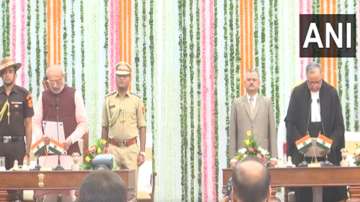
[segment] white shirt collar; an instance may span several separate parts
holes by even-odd
[[[319,91],[315,92],[311,92],[311,122],[321,122],[321,112],[319,96]]]
[[[317,100],[319,97],[319,91],[314,92],[310,91],[312,100]]]
[[[258,93],[254,94],[256,95],[250,96],[251,95],[247,94],[247,99],[250,104],[250,97],[253,97],[253,104],[255,104],[257,99]]]

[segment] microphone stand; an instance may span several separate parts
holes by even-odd
[[[305,159],[305,154],[303,153],[302,152],[303,156],[303,161],[297,165],[299,166],[297,167],[307,167],[308,165],[307,161]]]
[[[59,98],[57,94],[56,97],[56,123],[57,137],[58,143],[59,141]],[[58,156],[58,162],[57,166],[53,169],[56,170],[64,170],[64,169],[61,165],[61,158],[60,160],[61,154],[56,155]]]
[[[332,164],[328,159],[328,153],[331,151],[327,150],[325,156],[325,161],[321,164],[324,166],[333,166],[333,162]],[[324,135],[326,134],[324,127],[324,125],[322,119],[321,120],[321,127],[323,128],[321,128]],[[321,114],[321,108],[320,99],[320,95],[319,98],[317,101],[320,107],[320,116]]]
[[[307,129],[306,131],[308,135],[310,135],[309,131],[309,127],[311,116],[311,105],[312,101],[311,96],[308,102],[309,102],[308,116],[307,121]],[[308,166],[308,162],[305,159],[305,152],[301,152],[301,153],[303,156],[303,161],[297,166],[300,167],[306,167]]]
[[[327,166],[333,166],[333,162],[332,164],[328,159],[328,151],[325,156],[325,161],[321,164],[326,167]]]
[[[39,156],[36,156],[36,166],[31,170],[38,171],[42,168],[41,167],[39,161]]]

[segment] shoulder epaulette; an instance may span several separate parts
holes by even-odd
[[[117,91],[112,91],[114,92],[111,92],[104,96],[107,97],[113,95],[117,93]]]

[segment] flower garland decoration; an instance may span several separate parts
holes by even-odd
[[[359,58],[355,57],[354,74],[354,111],[355,116],[354,121],[354,129],[355,131],[359,131],[359,95],[358,97],[359,93],[358,73],[358,59]],[[358,8],[357,2],[359,1],[354,1],[353,7],[356,8]],[[360,41],[356,40],[356,47],[358,47],[359,42]],[[357,29],[359,29],[358,27]]]
[[[63,48],[63,56],[62,60],[64,65],[64,68],[67,68],[68,64],[67,52],[68,46],[67,48],[68,38],[68,33],[66,20],[67,12],[67,1],[63,1],[62,3],[62,7],[63,13],[62,15],[65,16],[61,19],[63,19],[63,34],[62,38],[63,45],[62,50]]]
[[[29,91],[32,92],[33,88],[31,80],[32,76],[32,72],[31,59],[31,24],[31,3],[28,2],[27,5],[27,20],[26,24],[27,38],[27,58],[28,72],[27,72],[29,80],[28,85],[29,83]]]
[[[349,81],[348,79],[345,79],[345,101],[346,99],[345,106],[345,114],[346,130],[349,131],[350,129],[350,112],[349,99],[350,101],[349,90],[350,86]],[[348,59],[346,59],[345,64],[345,72],[346,78],[349,78],[349,72]]]
[[[194,117],[194,110],[195,112],[194,103],[195,102],[194,95],[194,88],[195,84],[194,79],[194,66],[195,62],[194,53],[194,21],[194,16],[192,11],[193,9],[193,1],[195,0],[190,0],[189,4],[190,16],[190,25],[189,29],[190,45],[190,59],[189,63],[190,67],[189,66],[190,72],[190,129],[191,133],[195,132],[194,130],[195,126]],[[191,176],[196,176],[195,175],[195,161],[194,163],[195,157],[195,139],[194,135],[191,135],[190,140],[190,162]],[[190,191],[191,201],[195,201],[195,178],[193,177],[189,180],[191,181]]]
[[[277,43],[279,40],[279,27],[278,10],[277,8],[278,4],[278,0],[274,0],[274,13],[276,14],[275,17],[274,21],[275,31],[275,39],[274,39],[276,43],[275,44],[275,111],[276,125],[278,125],[280,121],[280,103],[279,82],[280,78],[279,73],[279,44]]]
[[[43,0],[43,10],[42,14],[43,13],[42,17],[44,18],[42,19],[43,25],[43,48],[41,52],[40,49],[40,44],[39,47],[39,51],[43,54],[42,75],[44,76],[46,73],[46,69],[48,65],[47,60],[47,54],[49,50],[47,50],[47,30],[45,26],[46,26],[47,22],[47,5],[48,1],[47,0]],[[37,79],[37,86],[39,86],[40,85],[40,81],[44,78],[41,78],[41,74],[39,74],[40,78],[41,79]],[[40,94],[40,90],[42,90],[38,87],[37,89],[38,93],[38,95]],[[38,33],[37,36],[39,36]],[[40,71],[39,73],[41,73]]]
[[[150,43],[149,47],[150,51],[150,55],[151,75],[151,106],[150,110],[151,116],[151,120],[152,140],[152,155],[155,156],[155,147],[154,142],[156,142],[155,137],[156,139],[155,133],[156,135],[155,126],[155,100],[154,102],[155,95],[154,91],[155,81],[154,77],[155,73],[155,67],[154,69],[155,61],[155,52],[154,48],[155,44],[154,39],[154,0],[150,0],[150,9],[149,13],[150,17],[149,16],[150,32],[149,39]],[[155,170],[155,158],[152,158],[152,169]]]
[[[242,85],[240,85],[240,59],[241,61],[240,54],[240,22],[239,18],[241,17],[239,15],[236,11],[235,14],[236,12],[235,16],[236,16],[235,20],[236,26],[235,41],[236,45],[235,43],[236,50],[235,48],[235,78],[236,76],[235,84],[236,92],[235,97],[241,96],[240,95],[240,89]],[[238,11],[240,6],[240,1],[236,1],[236,9],[234,10]]]
[[[259,30],[258,26],[254,26],[254,43],[255,51],[254,49],[255,56],[254,54],[255,62],[255,67],[258,68],[259,68],[259,59],[260,61],[259,54],[258,46],[259,44]],[[259,20],[259,8],[258,3],[260,3],[256,0],[254,2],[254,22],[258,22]]]
[[[234,63],[235,53],[234,49],[235,49],[234,44],[234,12],[235,14],[236,16],[237,14],[236,10],[235,13],[234,10],[235,10],[234,5],[234,1],[230,1],[230,16],[229,20],[230,28],[230,79],[231,85],[230,83],[231,89],[231,93],[230,97],[232,101],[235,96],[236,86],[237,84],[234,83],[235,78],[235,72]]]
[[[71,7],[70,22],[71,20],[71,61],[71,70],[72,82],[72,86],[74,87],[76,86],[75,79],[75,62],[76,58],[75,51],[75,35],[76,37],[75,30],[75,13],[74,6],[75,8],[75,3],[73,0]],[[65,67],[65,74],[68,75],[69,75],[67,71],[67,67]]]
[[[274,43],[275,45],[274,38],[274,28],[273,9],[273,5],[272,5],[274,1],[270,1],[268,5],[269,6],[268,10],[269,20],[269,29],[270,27],[269,33],[269,41],[270,51],[269,49],[270,55],[270,78],[271,76],[270,85],[270,95],[273,99],[274,98],[275,92],[275,80],[274,82],[275,73],[274,62],[275,64],[274,57]]]
[[[265,31],[266,30],[265,23],[265,4],[264,0],[262,0],[261,3],[261,18],[260,16],[261,22],[261,93],[262,95],[266,95],[266,56],[265,51],[266,53],[265,42],[266,38]]]
[[[225,93],[225,109],[229,112],[230,108],[229,99],[229,81],[228,76],[229,72],[228,67],[229,63],[228,58],[228,20],[228,12],[227,14],[228,8],[228,1],[225,1],[224,4],[223,13],[224,11],[224,23],[223,27],[224,31],[224,66],[225,64],[224,71]],[[230,145],[229,126],[229,113],[227,113],[226,114],[226,125],[227,143],[226,147],[227,149],[227,156],[229,159],[230,153]]]
[[[182,162],[181,167],[182,165],[182,182],[181,180],[182,188],[182,198],[184,202],[189,194],[188,185],[188,157],[190,156],[188,150],[189,145],[188,136],[188,106],[187,92],[188,86],[188,73],[187,75],[188,67],[187,69],[188,60],[187,62],[188,56],[187,36],[186,17],[186,13],[187,15],[186,9],[187,5],[185,0],[178,6],[181,6],[180,12],[181,10],[180,28],[181,32],[180,39],[182,48],[180,53],[181,57],[180,66],[181,64],[180,72],[180,76],[181,92],[180,94],[182,98],[181,105],[181,120],[182,130],[181,134],[183,135],[182,142],[181,156]]]
[[[142,66],[143,70],[142,74],[143,78],[143,82],[142,86],[143,94],[142,92],[143,97],[143,101],[146,108],[147,102],[147,90],[146,86],[147,82],[147,43],[146,38],[147,34],[146,29],[147,31],[147,12],[146,10],[147,6],[146,4],[147,0],[142,0],[142,20],[143,34],[142,55]]]
[[[3,50],[2,55],[4,56],[2,57],[7,56],[10,54],[10,21],[9,0],[6,0],[2,1],[2,6],[3,16],[2,14],[3,31],[2,35],[3,39]]]
[[[135,55],[134,59],[135,65],[135,70],[136,74],[135,79],[135,86],[136,92],[140,92],[140,82],[139,71],[140,73],[139,66],[140,57],[139,48],[139,27],[139,1],[141,0],[135,0],[134,10],[135,18]]]
[[[181,197],[182,201],[185,197],[185,195],[183,186],[184,186],[183,182],[185,181],[184,176],[183,170],[184,170],[183,162],[184,162],[183,152],[184,148],[184,138],[181,138]],[[178,43],[179,47],[179,51],[180,55],[179,54],[180,64],[180,86],[182,86],[183,81],[182,80],[182,74],[183,70],[182,65],[183,65],[182,50],[183,44],[182,40],[182,35],[180,34]],[[180,87],[180,133],[183,134],[183,96],[184,98],[183,93],[182,87]],[[182,25],[182,1],[178,1],[178,14],[179,30],[181,33]]]
[[[200,66],[201,64],[201,59],[200,55],[201,55],[200,49],[201,51],[200,42],[200,0],[196,0],[196,31],[196,61],[197,89],[197,133],[196,131],[197,137],[197,167],[197,177],[197,183],[200,188],[202,185],[202,180],[200,176],[201,176],[202,172],[202,152],[201,147],[202,143],[201,134],[201,85],[201,78],[200,80],[201,72]],[[199,189],[197,197],[197,201],[201,201],[202,199],[202,191],[203,190]]]
[[[80,26],[81,32],[81,81],[82,79],[81,87],[83,99],[85,100],[86,96],[85,92],[85,58],[84,41],[84,4],[83,0],[81,0],[80,3],[80,14],[81,28]]]
[[[40,46],[40,31],[39,33],[40,27],[40,22],[39,7],[40,1],[38,0],[36,0],[36,10],[35,8],[36,16],[36,22],[35,29],[38,33],[36,35],[36,66],[35,70],[36,86],[37,86],[36,93],[36,97],[39,97],[40,91],[39,92],[40,80],[40,51],[41,53]],[[46,8],[46,6],[43,7]],[[45,36],[44,39],[45,41]],[[44,50],[46,50],[45,48]],[[44,45],[45,47],[45,44]]]

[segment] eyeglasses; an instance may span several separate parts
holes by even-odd
[[[320,85],[322,82],[322,80],[316,81],[309,81],[308,79],[307,83],[310,85]]]
[[[60,79],[54,80],[47,80],[47,81],[50,85],[54,85],[57,84],[58,85],[62,84],[63,79],[61,77]]]

